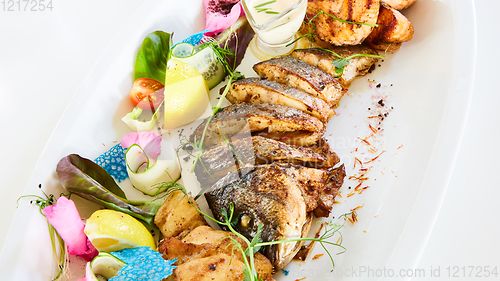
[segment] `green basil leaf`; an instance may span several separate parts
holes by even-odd
[[[167,67],[167,63],[171,56],[172,36],[171,34],[160,31],[156,31],[147,35],[142,44],[141,48],[138,53],[136,58],[134,79],[143,78],[150,78],[165,84],[165,74]]]

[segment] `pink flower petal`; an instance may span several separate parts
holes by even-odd
[[[211,36],[224,30],[232,26],[244,12],[239,0],[203,0],[206,15],[205,22],[205,29],[212,30],[204,34],[207,36]],[[231,8],[229,11],[229,6]]]
[[[161,151],[161,143],[162,137],[153,131],[154,132],[142,132],[138,133],[136,132],[130,133],[124,136],[121,141],[121,145],[123,148],[127,148],[134,144],[139,145],[150,159],[156,160]]]
[[[57,231],[68,247],[68,253],[74,255],[79,255],[89,261],[99,253],[91,244],[84,232],[84,225],[73,201],[61,196],[57,201],[56,205],[47,206],[42,211],[48,221]]]

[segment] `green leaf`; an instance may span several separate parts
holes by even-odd
[[[232,74],[233,80],[233,82],[240,80],[245,78],[245,77],[242,73],[238,71],[234,71]]]
[[[344,67],[348,65],[349,64],[349,60],[344,58],[340,59],[334,59],[332,62],[333,66],[336,68],[335,71],[337,74],[342,74]],[[340,69],[341,69],[340,73],[337,71]]]
[[[245,267],[243,271],[244,275],[244,277],[243,281],[252,281],[255,280],[251,277],[253,276],[252,273],[249,268]]]
[[[252,255],[256,253],[260,250],[261,246],[258,245],[256,245],[264,241],[260,238],[260,235],[263,229],[264,225],[263,223],[262,223],[258,225],[258,229],[249,246],[245,251],[245,254],[248,256]]]
[[[63,187],[68,191],[88,200],[96,203],[106,208],[126,213],[153,226],[154,216],[162,203],[161,201],[133,201],[127,200],[124,193],[109,174],[102,168],[91,160],[83,158],[75,154],[70,154],[60,160],[56,167],[56,171]]]
[[[167,63],[170,58],[171,54],[172,38],[171,34],[160,31],[156,31],[147,35],[142,44],[141,48],[137,54],[135,65],[134,69],[135,69],[134,79],[143,78],[148,78],[156,80],[164,84],[165,82],[165,72],[167,68]]]

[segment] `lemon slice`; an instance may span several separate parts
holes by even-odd
[[[166,76],[164,95],[164,129],[173,129],[192,122],[198,119],[205,111],[209,102],[209,91],[206,83],[201,74],[195,68],[188,64],[173,58],[169,60]]]
[[[126,248],[133,248],[141,246],[148,246],[155,250],[156,246],[154,240],[151,234],[145,226],[133,217],[124,213],[112,210],[98,210],[92,214],[90,218],[87,221],[84,231],[95,248],[99,251],[114,252]]]

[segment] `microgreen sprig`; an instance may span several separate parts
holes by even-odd
[[[254,254],[259,251],[261,247],[291,242],[306,241],[316,242],[320,243],[323,248],[327,253],[332,263],[332,271],[335,264],[332,256],[326,247],[326,245],[330,245],[337,246],[343,250],[336,255],[344,253],[346,249],[342,244],[342,235],[340,230],[345,224],[349,215],[355,214],[355,210],[342,215],[338,218],[344,218],[344,223],[340,224],[329,222],[323,222],[324,229],[324,233],[317,238],[298,238],[274,241],[270,241],[264,242],[260,237],[260,235],[263,230],[264,225],[259,223],[258,228],[255,236],[250,240],[235,230],[238,219],[234,215],[235,207],[233,203],[231,202],[228,209],[220,210],[224,221],[220,221],[207,214],[198,208],[196,204],[191,200],[185,188],[181,184],[167,191],[167,195],[178,190],[183,192],[187,197],[190,204],[202,215],[216,223],[227,228],[233,234],[242,240],[246,245],[245,251],[243,245],[230,235],[225,239],[230,239],[232,243],[242,254],[243,263],[245,264],[244,275],[244,281],[258,281],[262,280],[256,270],[254,259]],[[336,243],[329,241],[336,233],[340,236]]]
[[[339,76],[335,76],[335,78],[342,76],[345,67],[349,64],[351,59],[358,57],[365,57],[380,58],[384,58],[387,56],[383,55],[363,54],[354,54],[350,56],[346,57],[343,57],[337,53],[332,50],[323,48],[314,48],[329,52],[335,55],[338,58],[332,60],[332,63],[335,68],[335,73]]]
[[[216,106],[212,106],[212,112],[206,121],[206,124],[203,131],[202,135],[200,139],[195,139],[194,146],[197,150],[194,162],[190,172],[193,172],[196,165],[198,161],[201,161],[200,157],[204,150],[204,140],[210,123],[214,117],[216,113],[222,109],[222,103],[229,90],[232,83],[244,77],[240,72],[232,69],[229,65],[226,60],[227,55],[235,55],[232,51],[225,48],[220,47],[215,41],[209,41],[200,45],[201,49],[208,47],[212,48],[216,56],[218,61],[222,64],[225,70],[228,75],[228,82]]]
[[[55,228],[46,220],[52,247],[53,252],[55,257],[58,262],[58,266],[59,272],[53,280],[57,280],[67,273],[68,268],[68,264],[69,258],[65,243]],[[36,195],[24,195],[18,198],[17,205],[19,205],[19,201],[24,198],[35,198],[35,200],[31,200],[29,204],[34,204],[39,207],[39,211],[42,216],[46,218],[42,211],[45,207],[56,204],[55,196],[53,194],[47,195],[43,190],[40,183],[39,188],[43,194],[44,197]],[[59,253],[57,250],[56,243],[58,243],[59,249]],[[61,196],[65,196],[63,193]],[[71,194],[67,197],[69,198]]]

